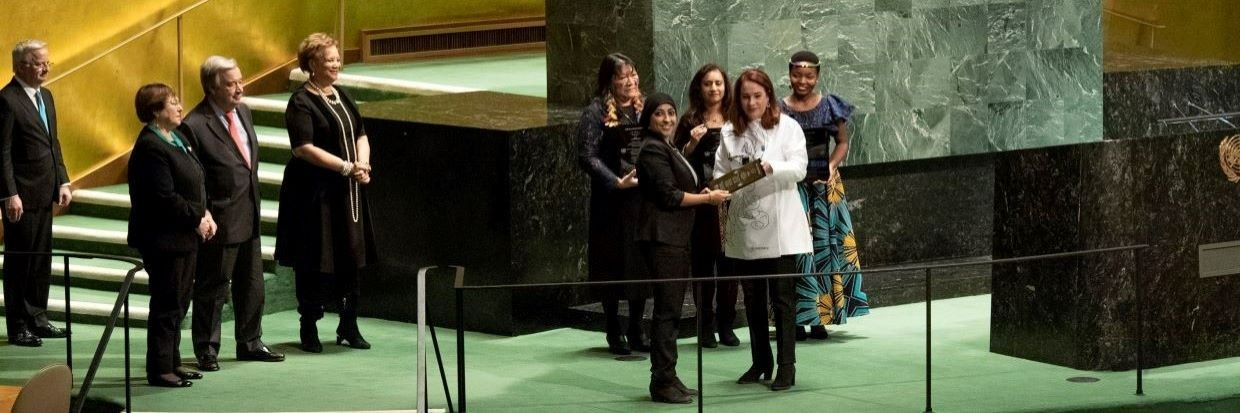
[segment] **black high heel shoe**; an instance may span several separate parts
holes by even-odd
[[[786,390],[795,385],[795,375],[796,371],[794,365],[788,364],[779,366],[779,368],[775,378],[772,382],[770,387],[772,391],[779,391]]]
[[[770,366],[761,366],[754,365],[745,372],[737,381],[738,384],[750,384],[759,382],[759,380],[765,380],[770,379],[773,368]]]
[[[178,367],[174,369],[174,374],[178,377],[183,380],[188,380],[201,379],[205,376],[199,372],[188,369],[184,367]]]
[[[337,335],[336,340],[336,345],[343,345],[352,348],[365,350],[371,348],[371,346],[359,333],[351,336],[345,336]]]

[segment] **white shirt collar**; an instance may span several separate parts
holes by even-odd
[[[16,76],[14,76],[14,80],[16,80],[28,96],[34,101],[35,99],[35,94],[40,91],[41,87],[37,87],[31,86],[26,83]],[[37,101],[36,104],[37,107]]]

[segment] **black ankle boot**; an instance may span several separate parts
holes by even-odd
[[[694,402],[691,396],[682,392],[674,386],[669,383],[656,383],[652,382],[649,387],[649,391],[651,396],[652,401],[662,403],[685,404]]]
[[[304,351],[312,353],[321,353],[323,350],[322,344],[318,337],[317,325],[313,322],[302,322],[300,330],[300,339],[301,343],[300,348]]]
[[[740,340],[731,329],[719,329],[719,343],[730,347],[734,347],[739,346]]]
[[[738,384],[747,384],[756,383],[760,380],[771,379],[772,367],[769,365],[762,366],[758,365],[752,365],[737,381]]]
[[[628,341],[629,347],[632,351],[643,352],[650,352],[651,350],[650,339],[644,333],[638,332],[636,335],[630,332],[628,336]]]
[[[606,337],[608,345],[608,350],[611,354],[618,355],[630,355],[631,351],[626,341],[623,336],[617,334],[617,335],[608,334]]]
[[[772,391],[779,391],[786,390],[795,385],[795,366],[791,364],[786,364],[784,365],[780,365],[775,378],[772,382],[770,387]]]
[[[336,344],[358,349],[370,349],[371,345],[363,338],[358,329],[355,318],[347,318],[342,315],[341,321],[336,331],[337,335],[336,340]]]
[[[829,337],[829,333],[825,326],[821,325],[811,326],[808,337],[818,340],[827,340]]]

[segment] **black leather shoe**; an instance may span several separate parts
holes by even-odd
[[[807,341],[807,334],[804,326],[796,326],[795,329],[795,341]]]
[[[25,347],[40,347],[42,344],[42,340],[31,332],[24,329],[18,331],[14,334],[8,335],[8,341],[10,345]]]
[[[795,375],[796,371],[794,365],[789,364],[785,365],[780,365],[775,378],[772,382],[770,387],[772,391],[779,391],[786,390],[795,385]]]
[[[829,333],[825,326],[820,325],[811,326],[808,336],[810,338],[818,340],[827,340],[829,337]]]
[[[770,366],[760,366],[754,365],[743,374],[737,381],[738,384],[747,384],[756,383],[760,380],[771,379],[772,367]]]
[[[204,376],[199,372],[188,369],[184,367],[177,367],[174,372],[176,376],[183,380],[187,380],[202,379]]]
[[[41,338],[48,339],[65,338],[69,335],[66,330],[53,326],[49,324],[49,325],[41,327],[36,327],[30,330],[32,333]]]
[[[216,371],[220,370],[220,366],[217,359],[216,355],[208,355],[198,359],[197,364],[199,370],[204,371]]]
[[[718,342],[715,337],[714,333],[708,333],[706,334],[702,334],[698,336],[698,343],[701,347],[706,348],[718,348]]]
[[[694,402],[691,396],[682,392],[674,386],[669,384],[659,384],[651,383],[649,389],[652,401],[661,403],[684,404]]]
[[[644,333],[639,336],[635,336],[629,335],[628,340],[629,346],[632,351],[645,352],[651,352],[650,340]]]
[[[148,377],[147,380],[149,385],[156,387],[183,388],[192,386],[192,382],[184,379],[178,379],[174,380],[158,376],[153,377]]]
[[[631,351],[626,341],[622,336],[616,335],[607,335],[608,350],[611,354],[618,355],[630,355]]]
[[[731,329],[724,329],[719,331],[719,340],[720,344],[731,347],[739,346],[740,340]]]
[[[308,323],[304,322],[301,324],[300,335],[300,348],[304,351],[311,353],[320,353],[323,351],[323,347],[317,335],[318,333],[316,325],[313,323]]]
[[[347,337],[338,335],[336,339],[336,344],[358,349],[370,349],[371,345],[359,334],[349,337]]]
[[[678,390],[687,395],[692,396],[697,396],[701,393],[699,391],[688,387],[677,377],[673,379],[671,384]]]
[[[237,353],[237,359],[241,361],[281,362],[285,360],[285,356],[283,354],[271,351],[267,346],[263,345],[256,351],[248,351],[238,348]]]

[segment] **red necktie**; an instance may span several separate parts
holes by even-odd
[[[234,110],[227,113],[229,133],[237,147],[238,151],[241,153],[247,167],[252,169],[251,156],[244,143],[240,134],[238,122]]]

